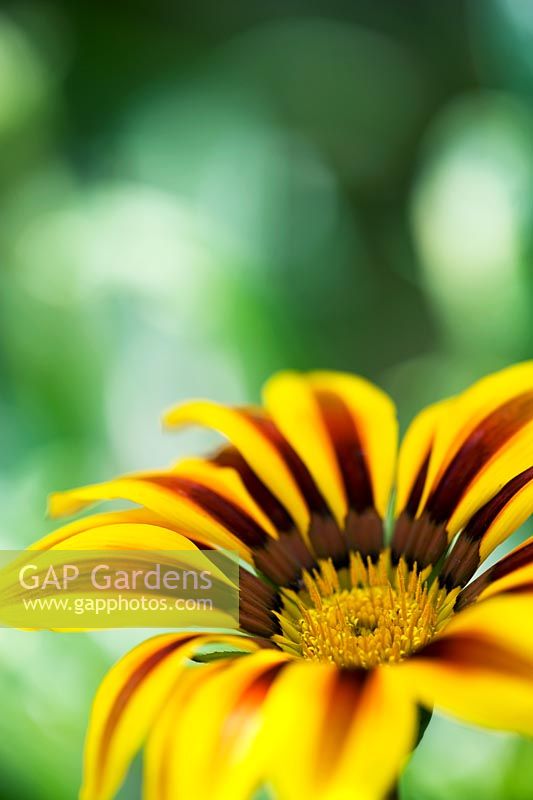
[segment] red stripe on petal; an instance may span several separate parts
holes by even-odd
[[[260,547],[269,537],[261,526],[241,508],[209,488],[197,482],[185,477],[172,475],[160,475],[144,479],[154,484],[169,490],[190,500],[216,520],[248,547]]]
[[[428,500],[425,509],[435,522],[447,522],[470,484],[485,465],[523,426],[533,418],[533,390],[520,395],[508,401],[486,417],[467,438],[450,462]]]
[[[334,447],[337,457],[350,507],[360,513],[374,506],[373,491],[363,445],[352,415],[343,400],[335,393],[323,390],[315,392],[323,420]]]

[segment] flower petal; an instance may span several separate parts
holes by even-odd
[[[69,552],[77,550],[112,551],[147,551],[151,553],[155,551],[179,551],[198,550],[197,546],[190,538],[163,525],[156,525],[139,522],[111,522],[94,526],[90,525],[92,518],[88,517],[83,529],[71,534],[68,538],[59,539],[59,535],[56,531],[57,542],[44,548],[41,543],[36,543],[32,549],[47,550],[64,550]],[[46,536],[49,542],[54,541]]]
[[[265,540],[264,545],[255,550],[253,556],[256,567],[278,585],[290,585],[300,578],[302,569],[311,570],[316,564],[316,556],[309,541],[309,531],[304,538],[295,526],[292,519],[284,507],[253,471],[248,463],[239,451],[230,445],[221,449],[211,460],[212,464],[227,471],[231,470],[237,473],[246,489],[256,504],[275,527],[279,537]],[[336,527],[332,520],[331,524]]]
[[[122,511],[117,511],[95,514],[75,520],[59,528],[35,542],[28,549],[44,550],[49,549],[69,540],[81,533],[104,526],[122,524],[134,524],[138,523],[162,526],[179,532],[160,516],[144,508],[135,508]]]
[[[374,670],[368,678],[361,697],[358,711],[348,734],[338,766],[325,795],[342,800],[346,797],[347,788],[355,784],[358,788],[358,796],[372,800],[380,800],[397,780],[406,761],[414,748],[418,725],[418,712],[411,696],[403,691],[403,685],[398,679],[394,668],[384,667]]]
[[[456,608],[461,609],[475,600],[482,601],[499,594],[526,592],[533,592],[533,536],[497,562],[464,588],[457,598]]]
[[[223,468],[234,470],[239,476],[246,489],[257,505],[271,522],[278,532],[288,532],[294,529],[294,523],[291,516],[277,498],[259,478],[242,455],[235,447],[229,445],[221,448],[210,460],[213,464]]]
[[[468,467],[468,477],[470,481],[533,417],[533,362],[524,362],[483,378],[453,400],[444,421],[440,424],[435,437],[422,504],[438,489],[439,483],[444,487],[445,472],[454,466]],[[462,483],[467,485],[467,477],[463,476]]]
[[[481,380],[460,395],[445,402],[440,411],[436,408],[434,420],[430,411],[426,424],[419,423],[418,430],[424,448],[417,463],[422,464],[414,483],[406,483],[411,489],[402,488],[401,502],[405,500],[410,506],[408,515],[405,507],[398,519],[393,539],[393,552],[396,557],[403,553],[410,562],[417,561],[419,565],[436,564],[455,536],[482,507],[492,499],[503,486],[532,466],[531,455],[533,444],[533,362],[527,362],[507,369]],[[428,430],[433,439],[426,468]],[[416,490],[412,503],[409,492]],[[436,428],[431,435],[432,423]],[[414,505],[418,505],[415,516]]]
[[[306,534],[309,522],[309,511],[301,491],[285,459],[259,422],[261,415],[257,410],[254,416],[249,409],[232,409],[212,402],[199,400],[186,403],[178,406],[165,414],[164,422],[167,427],[181,427],[187,425],[201,425],[215,429],[228,438],[242,454],[257,475],[290,513],[302,534]]]
[[[430,708],[435,707],[469,723],[529,735],[533,735],[533,628],[531,621],[533,598],[529,596],[498,597],[483,603],[477,603],[458,614],[450,623],[439,638],[396,668],[405,681],[407,691],[415,693],[421,703]]]
[[[129,561],[125,556],[125,551],[132,551],[132,569],[153,569],[153,551],[171,551],[171,556],[177,568],[198,568],[202,556],[193,554],[198,550],[210,549],[202,541],[193,541],[190,537],[178,532],[158,517],[145,509],[134,509],[122,512],[113,512],[86,517],[64,526],[35,543],[29,550],[65,550],[65,563],[72,563],[71,551],[81,550],[96,551],[118,551],[117,568],[126,569]],[[279,598],[276,590],[269,582],[241,567],[239,571],[238,591],[239,597],[239,628],[246,632],[265,637],[278,632],[278,626],[272,612],[278,608]],[[231,578],[222,571],[219,560],[208,558],[208,565],[213,575],[213,592],[214,612],[220,615],[214,618],[213,625],[224,620],[232,628],[236,626],[232,611],[225,615],[223,610],[228,602],[231,608],[237,589],[233,573]],[[86,596],[101,593],[86,576],[72,584],[62,594],[83,591]],[[18,584],[2,586],[3,591],[20,590]],[[62,565],[57,557],[53,562],[56,570]],[[188,562],[185,551],[192,551],[192,559]],[[56,590],[52,584],[48,592],[55,594]],[[148,552],[148,558],[143,558],[142,551]],[[85,573],[90,568],[85,561]],[[182,554],[175,560],[176,553]],[[162,596],[168,594],[162,589]]]
[[[358,510],[358,489],[363,480],[360,474],[368,471],[374,505],[381,518],[386,517],[396,465],[398,441],[398,425],[395,406],[390,398],[380,389],[362,378],[344,373],[326,372],[311,372],[309,376],[309,381],[318,399],[320,409],[336,451],[350,505]]]
[[[273,527],[267,514],[249,493],[239,473],[211,461],[188,460],[179,463],[171,470],[133,475],[52,495],[50,499],[50,511],[53,516],[74,512],[92,503],[104,500],[124,499],[146,506],[146,514],[162,521],[162,525],[182,533],[203,548],[216,548],[236,551],[241,558],[253,565],[277,585],[288,585],[300,576],[302,568],[311,569],[316,559],[295,528],[278,533]],[[80,521],[73,524],[76,531],[79,524],[84,531],[90,524]],[[64,534],[59,531],[51,536],[61,538]],[[141,508],[126,513],[139,513]]]
[[[427,471],[436,432],[440,419],[446,412],[448,401],[445,400],[427,407],[416,416],[408,428],[402,440],[398,460],[398,471],[396,485],[395,515],[398,517],[403,511],[407,511],[411,517],[416,516],[427,476]]]
[[[27,617],[27,601],[33,598],[58,598],[57,581],[44,581],[29,592],[18,580],[22,564],[32,564],[34,569],[47,571],[52,565],[56,575],[62,574],[62,569],[76,563],[80,571],[77,578],[58,591],[62,598],[83,597],[87,599],[105,596],[93,577],[93,570],[102,564],[102,553],[107,553],[105,561],[110,570],[149,572],[155,568],[154,554],[157,553],[157,563],[172,570],[209,570],[211,577],[209,627],[239,629],[261,636],[269,635],[278,631],[272,611],[278,604],[277,592],[262,580],[234,563],[230,565],[227,555],[216,553],[212,548],[204,552],[188,537],[166,526],[139,521],[151,517],[133,512],[112,512],[83,519],[49,535],[16,558],[12,564],[5,564],[1,575],[0,604],[5,624],[17,625]],[[148,588],[140,581],[127,590],[129,597],[142,599],[147,595],[176,600],[175,590],[164,583]],[[65,627],[65,623],[52,622],[53,630],[86,630],[98,626],[90,609],[83,625],[77,625],[85,618],[75,616],[76,625]],[[118,615],[116,620],[107,619],[107,627],[116,624],[119,628],[127,621],[125,615]],[[59,607],[57,616],[51,611],[48,619],[66,619]],[[80,551],[79,557],[73,557],[73,551]],[[174,627],[180,624],[176,616]]]
[[[52,495],[49,501],[49,511],[52,516],[73,513],[93,503],[104,500],[123,499],[140,504],[180,528],[194,539],[213,546],[235,550],[244,558],[250,561],[250,548],[261,545],[275,534],[269,525],[267,530],[261,525],[262,515],[244,489],[237,493],[238,475],[231,476],[232,486],[228,487],[228,477],[220,472],[216,489],[213,476],[200,475],[196,465],[189,476],[186,464],[173,470],[133,475]]]
[[[309,373],[283,372],[267,381],[263,394],[266,409],[275,425],[308,472],[326,504],[322,503],[308,485],[304,492],[311,513],[310,540],[318,557],[332,557],[335,563],[346,563],[348,549],[359,550],[365,555],[377,555],[383,545],[382,519],[386,512],[391,489],[397,446],[397,424],[394,406],[387,396],[367,381],[341,373]],[[303,472],[300,468],[299,484],[303,485]]]
[[[338,669],[330,664],[295,662],[282,672],[265,702],[263,732],[258,744],[268,753],[272,784],[281,797],[293,800],[310,797],[320,800],[340,800],[354,796],[362,800],[377,800],[382,798],[396,779],[413,745],[416,727],[416,708],[392,669],[382,668],[370,672]]]
[[[397,424],[394,406],[386,395],[367,381],[342,373],[315,372],[305,375],[287,371],[273,377],[264,388],[265,409],[230,409],[203,401],[189,403],[169,412],[164,421],[171,426],[195,423],[213,427],[228,437],[261,482],[252,481],[241,461],[235,467],[254,498],[267,514],[269,506],[279,520],[279,510],[268,496],[269,492],[279,501],[295,523],[309,552],[316,557],[332,557],[335,563],[346,563],[348,549],[357,549],[367,554],[378,554],[383,542],[382,520],[387,511],[395,466],[397,442]],[[287,531],[286,520],[282,519],[280,530]]]
[[[131,550],[152,552],[158,550],[180,551],[212,549],[205,541],[195,540],[177,530],[159,516],[146,509],[130,509],[130,510],[91,515],[65,525],[32,545],[28,550],[65,550],[67,554],[76,550],[113,550],[124,551]],[[268,582],[240,567],[239,572],[239,622],[241,630],[261,636],[269,636],[279,630],[272,612],[277,608],[279,600],[276,590]],[[211,568],[219,580],[214,584],[217,591],[224,591],[227,580],[219,571],[218,566],[215,562]],[[94,593],[94,586],[89,583],[82,588],[86,594]],[[143,565],[140,555],[135,567],[140,569]],[[146,565],[150,569],[153,563],[151,558]],[[230,591],[235,591],[233,584],[229,582]],[[76,588],[81,588],[78,582]]]
[[[242,509],[273,537],[277,539],[277,531],[270,518],[256,501],[245,486],[239,474],[233,468],[223,468],[215,464],[210,460],[198,458],[181,459],[173,468],[172,472],[210,489]]]
[[[263,780],[268,769],[265,752],[256,746],[261,727],[264,701],[281,671],[290,659],[288,655],[276,650],[264,650],[226,664],[223,668],[192,670],[177,684],[172,698],[155,724],[147,746],[145,777],[145,800],[173,800],[179,797],[205,797],[211,800],[248,800]]]
[[[170,696],[174,686],[182,674],[188,659],[195,655],[202,646],[213,643],[232,646],[251,653],[259,648],[256,644],[245,637],[201,634],[167,634],[150,639],[134,649],[118,662],[106,676],[99,689],[94,702],[87,736],[84,766],[84,780],[81,796],[82,800],[107,800],[113,796],[122,782],[131,761]]]
[[[280,431],[307,467],[317,486],[320,490],[339,526],[343,527],[348,508],[347,498],[335,451],[310,382],[301,374],[290,372],[284,372],[276,375],[267,382],[263,389],[263,398],[265,406]]]
[[[343,800],[351,795],[363,800],[380,800],[396,777],[413,745],[416,727],[416,709],[410,697],[398,690],[402,687],[394,670],[386,668],[371,673],[339,670],[332,665],[289,660],[286,654],[271,651],[257,653],[234,662],[224,669],[189,678],[186,688],[177,686],[175,696],[154,728],[147,752],[147,800],[172,800],[179,797],[201,796],[216,800],[247,800],[261,784],[271,785],[278,796],[291,800],[312,797],[318,800]]]
[[[475,513],[459,536],[443,565],[440,577],[441,582],[450,588],[461,585],[465,585],[475,572],[482,561],[502,542],[527,520],[533,510],[533,467],[530,467],[507,483],[493,498]]]

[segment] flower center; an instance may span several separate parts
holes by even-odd
[[[319,569],[303,574],[303,589],[298,592],[283,590],[283,605],[278,615],[282,634],[273,638],[284,649],[306,659],[334,663],[342,667],[357,667],[370,668],[382,663],[398,662],[430,641],[444,626],[452,614],[458,590],[448,593],[435,582],[428,584],[430,567],[419,573],[415,568],[410,571],[402,558],[397,566],[392,567],[389,553],[385,550],[376,563],[364,563],[360,554],[352,554],[348,568],[337,571],[330,560],[320,562]]]

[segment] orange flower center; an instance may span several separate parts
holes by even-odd
[[[409,570],[402,558],[397,566],[392,567],[389,553],[385,550],[376,563],[364,563],[359,554],[353,554],[348,568],[337,571],[331,561],[322,561],[318,570],[303,575],[304,587],[299,593],[288,590],[283,591],[283,607],[278,616],[283,633],[273,638],[282,648],[306,659],[334,663],[341,667],[372,668],[379,664],[398,662],[429,642],[445,625],[451,616],[458,590],[448,593],[435,582],[428,584],[430,567],[418,573],[416,568]]]

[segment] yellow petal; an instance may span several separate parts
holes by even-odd
[[[429,406],[417,415],[408,428],[402,440],[398,461],[398,471],[396,485],[396,494],[395,515],[398,516],[406,508],[412,492],[426,460],[430,455],[439,420],[445,414],[448,401],[444,400]],[[410,512],[415,516],[421,497],[421,493]],[[419,489],[423,490],[424,482]]]
[[[450,639],[457,636],[463,637],[470,636],[488,641],[496,646],[501,646],[533,662],[533,627],[531,623],[531,615],[533,607],[532,597],[510,596],[494,598],[490,603],[477,603],[455,615],[439,637],[439,641]]]
[[[465,607],[475,600],[482,601],[503,593],[533,592],[533,537],[531,537],[483,572],[474,580],[470,582],[460,594],[457,601],[457,607]]]
[[[122,782],[132,759],[141,746],[153,724],[164,707],[184,669],[187,661],[205,644],[218,643],[253,652],[258,646],[246,637],[199,634],[168,634],[150,639],[134,649],[113,667],[100,686],[94,702],[87,736],[84,765],[84,781],[81,793],[81,800],[107,800],[113,796]]]
[[[489,501],[500,488],[518,475],[532,466],[533,456],[533,421],[521,429],[506,446],[499,450],[479,472],[459,503],[451,517],[447,526],[449,534],[451,540],[459,530],[461,530],[475,512],[485,503]],[[500,542],[507,537],[504,535]]]
[[[326,757],[319,752],[319,745],[326,730],[326,717],[329,697],[337,670],[333,665],[304,662],[296,662],[286,668],[273,687],[266,700],[263,713],[263,724],[258,743],[264,761],[270,765],[269,780],[277,793],[284,800],[295,800],[306,797],[321,798],[317,783],[321,767],[326,767]]]
[[[278,428],[306,466],[324,497],[340,528],[344,527],[344,522],[348,509],[346,495],[333,444],[329,436],[322,417],[310,381],[300,374],[292,372],[284,372],[276,375],[267,382],[263,390],[263,398],[265,406]]]
[[[480,563],[503,541],[507,538],[530,516],[533,505],[533,467],[530,467],[505,484],[492,498],[472,515],[445,560],[440,575],[440,581],[448,586],[465,586],[475,573]],[[502,563],[493,567],[469,585],[459,600],[459,606],[474,598],[479,591],[504,567]],[[508,558],[504,564],[510,563]],[[513,564],[513,569],[519,564]]]
[[[253,470],[290,513],[302,534],[306,535],[309,522],[309,512],[301,492],[290,470],[281,454],[268,438],[262,433],[246,411],[229,408],[207,401],[193,401],[174,408],[164,416],[164,424],[169,427],[181,427],[187,425],[202,425],[216,430],[229,439],[242,454]]]
[[[524,523],[531,515],[533,508],[533,477],[518,491],[493,520],[484,535],[480,545],[480,555],[481,561],[485,560],[492,551]]]
[[[400,471],[399,514],[393,539],[393,551],[397,557],[403,552],[410,559],[424,565],[437,563],[455,536],[508,483],[532,466],[531,455],[533,448],[533,362],[526,362],[483,379],[461,394],[430,410],[415,422],[403,448]],[[461,549],[466,547],[465,566],[457,571],[458,576],[476,567],[477,551],[462,540]],[[463,558],[458,549],[455,557]],[[422,448],[417,458],[417,447]],[[431,444],[428,462],[428,444]]]
[[[175,465],[172,471],[177,474],[197,482],[211,489],[220,496],[225,497],[251,517],[266,531],[274,538],[278,538],[277,532],[269,518],[254,500],[246,489],[241,478],[235,470],[218,466],[210,460],[189,458],[182,460]]]
[[[118,511],[96,514],[73,521],[53,531],[28,547],[28,549],[44,550],[49,549],[63,542],[80,533],[103,526],[124,523],[138,523],[162,525],[164,519],[146,509],[136,508],[123,511]]]
[[[160,484],[158,479],[165,480],[169,477],[169,473],[152,473],[154,474],[127,477],[51,495],[49,502],[49,512],[52,517],[74,513],[93,503],[106,500],[125,499],[145,507],[190,534],[192,538],[213,546],[235,550],[245,559],[250,560],[249,548],[242,542],[236,534],[221,523],[203,507],[201,502],[195,502],[188,497]]]
[[[263,701],[280,669],[290,658],[287,654],[274,650],[264,650],[234,661],[224,668],[190,679],[185,691],[178,684],[176,695],[171,701],[163,725],[164,731],[157,731],[158,722],[148,746],[146,775],[147,783],[146,800],[171,800],[178,797],[204,797],[213,800],[249,800],[262,780],[268,767],[262,750],[257,747],[257,739],[261,726]]]
[[[360,800],[381,800],[397,777],[413,745],[416,726],[415,704],[408,695],[399,690],[403,685],[393,670],[386,668],[367,673],[355,671],[342,671],[329,664],[297,662],[283,670],[265,701],[263,733],[259,740],[272,771],[272,783],[284,800],[299,800],[303,797],[312,797],[318,800],[345,800],[349,797],[356,797]]]
[[[441,636],[418,654],[399,665],[397,669],[406,681],[407,690],[416,693],[419,701],[430,708],[434,707],[469,723],[529,735],[533,735],[533,628],[531,621],[533,598],[529,596],[500,597],[470,606],[453,619]]]
[[[102,553],[107,553],[106,561],[110,569],[151,571],[154,567],[154,553],[159,553],[157,561],[172,569],[199,571],[206,567],[212,576],[212,627],[237,628],[238,564],[233,564],[231,569],[209,554],[200,552],[198,546],[187,537],[167,527],[140,522],[115,522],[115,519],[134,518],[128,511],[96,516],[97,524],[93,527],[89,517],[48,536],[5,567],[1,574],[0,601],[6,623],[17,625],[27,600],[27,592],[20,584],[19,575],[21,566],[25,563],[36,564],[39,569],[46,570],[52,566],[58,576],[66,565],[78,564],[80,572],[76,580],[63,587],[59,593],[63,598],[103,596],[102,589],[93,580],[93,569],[102,563]],[[88,609],[83,626],[67,627],[69,623],[53,621],[45,626],[57,630],[90,630],[97,626],[94,613]],[[41,585],[38,593],[41,598],[58,597],[58,586],[52,581]],[[147,590],[140,581],[138,586],[131,586],[127,593],[133,598],[145,597]],[[175,598],[175,594],[163,584],[159,588],[150,590],[163,597]],[[48,619],[73,619],[67,612],[61,616],[60,609],[55,613],[51,611]],[[116,624],[119,628],[128,622],[127,614],[117,614]],[[73,551],[88,551],[85,556],[73,558]],[[250,608],[246,605],[244,593],[242,599],[243,607]]]
[[[208,797],[212,800],[249,800],[257,786],[267,782],[283,800],[300,800],[304,796],[319,800],[344,800],[355,795],[359,800],[381,800],[398,775],[412,747],[416,726],[416,710],[395,671],[387,668],[372,673],[340,671],[332,665],[297,661],[287,664],[288,656],[278,651],[262,651],[205,676],[189,677],[187,686],[177,687],[175,696],[168,705],[160,728],[154,730],[147,752],[147,800],[173,800],[178,797]]]
[[[479,594],[478,601],[486,600],[497,595],[512,592],[523,590],[528,590],[533,594],[533,562],[514,570],[500,579],[495,580],[484,590]]]
[[[341,373],[323,371],[310,373],[309,382],[316,392],[330,392],[339,397],[352,415],[356,429],[361,440],[364,457],[369,471],[373,490],[375,507],[382,518],[386,517],[395,472],[398,442],[398,425],[395,407],[389,396],[369,382],[359,377]]]
[[[448,528],[452,537],[473,512],[490,498],[502,485],[531,464],[527,462],[533,439],[533,362],[525,362],[484,378],[448,403],[445,415],[439,420],[432,448],[424,491],[419,508],[426,506],[426,501],[435,503],[434,495],[441,479],[445,479],[439,487],[449,493],[452,487],[446,472],[455,463],[455,478],[460,474],[464,475],[466,466],[475,470],[468,482],[459,503],[453,502],[450,512],[453,516]],[[490,435],[486,429],[489,419],[492,426]]]
[[[173,792],[175,759],[175,748],[178,737],[177,732],[183,710],[192,696],[199,691],[218,673],[227,667],[225,660],[195,668],[184,670],[150,729],[147,740],[144,759],[142,800],[171,800],[177,796]]]
[[[431,487],[436,479],[443,471],[460,445],[485,417],[509,400],[523,393],[533,391],[533,362],[529,361],[505,369],[481,379],[460,395],[454,399],[444,424],[439,426],[428,471],[427,488]]]
[[[414,746],[418,721],[416,707],[412,697],[406,692],[393,666],[376,669],[369,679],[361,698],[359,710],[347,737],[339,763],[327,792],[327,797],[342,800],[348,796],[352,785],[358,786],[358,796],[372,800],[379,800],[386,795],[388,789],[398,778]]]
[[[161,526],[135,522],[135,523],[114,523],[87,528],[59,541],[47,549],[71,551],[78,550],[92,550],[97,551],[112,550],[123,551],[134,550],[138,551],[142,550],[152,552],[160,550],[177,551],[198,550],[197,546],[186,537],[169,528]]]

